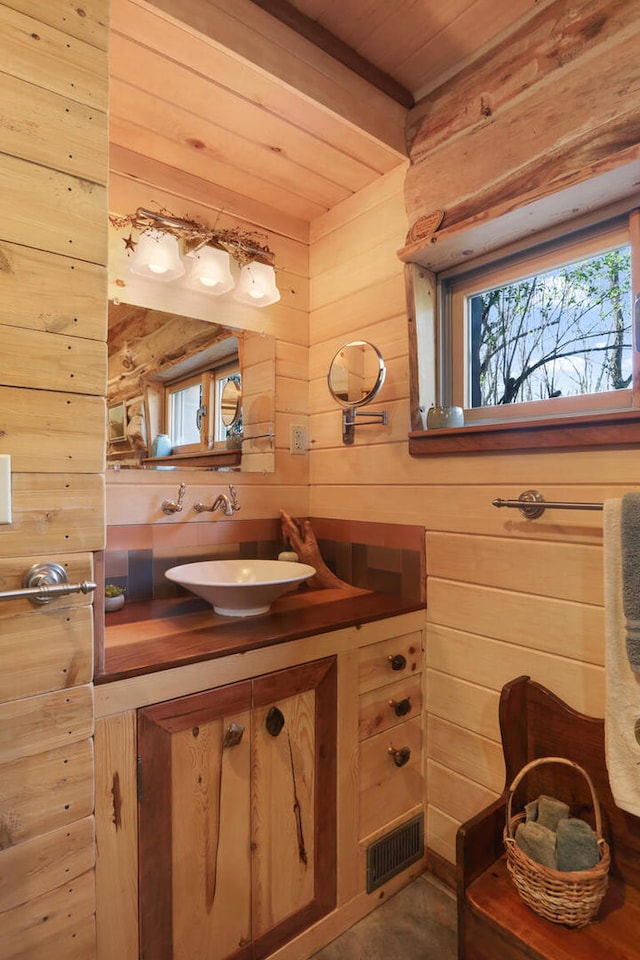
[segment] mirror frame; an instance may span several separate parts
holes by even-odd
[[[379,350],[372,344],[368,341],[362,340],[355,340],[342,345],[335,354],[331,362],[327,376],[327,383],[330,394],[339,405],[344,408],[350,409],[368,404],[377,396],[385,380],[386,374],[386,367],[382,356]],[[370,390],[360,399],[356,401],[344,401],[335,391],[331,382],[331,376],[334,365],[342,353],[348,348],[354,346],[362,346],[370,348],[374,353],[377,359],[378,365],[377,375],[374,383]]]

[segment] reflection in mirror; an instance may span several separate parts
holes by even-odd
[[[123,402],[108,405],[108,439],[112,442],[126,439],[125,426],[125,406]]]
[[[386,370],[383,358],[375,346],[365,341],[353,341],[342,346],[335,355],[329,368],[328,379],[329,390],[336,401],[346,407],[355,407],[365,405],[375,398],[384,382]]]
[[[220,414],[223,424],[227,427],[235,426],[239,421],[241,414],[241,400],[242,394],[240,386],[238,382],[230,378],[227,381],[221,394],[220,405]]]
[[[106,454],[109,467],[238,469],[265,472],[274,470],[273,435],[275,379],[275,346],[273,338],[249,331],[241,331],[210,322],[123,303],[109,303],[108,364],[108,406],[124,405],[124,428],[122,437],[110,440]],[[168,434],[163,456],[150,457],[156,437]]]
[[[327,377],[329,390],[334,399],[343,407],[342,426],[342,439],[344,444],[353,445],[356,426],[379,424],[388,425],[388,415],[386,410],[374,413],[357,411],[357,407],[367,404],[373,400],[379,392],[385,380],[386,368],[382,357],[376,347],[365,341],[353,341],[341,347],[332,360]]]

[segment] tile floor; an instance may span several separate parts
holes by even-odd
[[[430,874],[424,874],[410,884],[313,956],[310,960],[456,960],[456,905],[454,893]]]

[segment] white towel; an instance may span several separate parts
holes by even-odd
[[[612,793],[617,806],[640,817],[640,744],[636,738],[636,729],[640,730],[640,676],[632,671],[627,655],[625,622],[622,591],[621,516],[621,500],[609,500],[604,503],[604,530],[603,545],[606,646],[605,655],[605,687],[606,695],[605,738],[606,761]]]
[[[627,493],[622,497],[621,518],[622,599],[623,603],[623,610],[626,622],[626,649],[631,668],[636,673],[640,673],[640,493]]]

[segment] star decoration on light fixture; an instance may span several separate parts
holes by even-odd
[[[126,252],[129,253],[130,250],[133,253],[138,242],[133,239],[132,232],[130,232],[128,237],[123,237],[122,239],[124,243]]]

